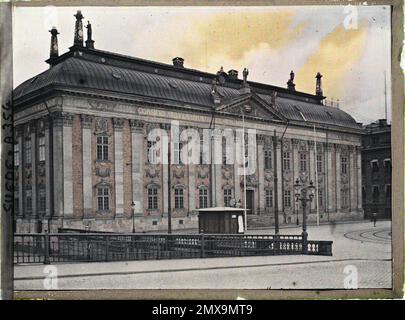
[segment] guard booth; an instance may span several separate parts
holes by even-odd
[[[211,208],[198,209],[199,215],[198,214],[199,226],[199,233],[214,234],[244,234],[244,208],[222,207],[213,207]]]

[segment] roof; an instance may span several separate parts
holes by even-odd
[[[212,110],[214,104],[211,93],[212,89],[212,80],[216,75],[195,70],[177,67],[119,55],[98,50],[79,49],[72,47],[70,51],[54,60],[51,68],[24,82],[14,90],[14,100],[17,105],[45,88],[55,86],[73,89],[82,89],[125,94],[148,99],[170,101],[186,106],[190,105],[205,110]],[[315,124],[355,129],[361,128],[350,115],[339,109],[325,106],[321,104],[321,97],[277,87],[253,82],[249,82],[251,90],[270,105],[272,104],[272,94],[277,91],[275,102],[276,109],[286,118],[292,122],[303,123],[309,122]],[[228,101],[240,96],[241,80],[229,80],[223,85],[218,86],[218,92],[222,101]]]

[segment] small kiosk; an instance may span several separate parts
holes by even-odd
[[[244,208],[224,207],[213,207],[211,208],[198,209],[199,215],[198,214],[199,226],[199,233],[214,234],[244,234]]]

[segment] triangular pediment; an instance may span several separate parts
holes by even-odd
[[[245,117],[251,117],[256,118],[264,120],[269,120],[286,121],[286,119],[275,107],[268,103],[257,95],[253,93],[249,93],[236,97],[231,100],[224,103],[216,109],[219,112],[241,115],[242,110],[245,110]]]

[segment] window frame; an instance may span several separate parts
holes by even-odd
[[[96,160],[99,161],[109,161],[109,136],[105,134],[98,134],[96,138]]]

